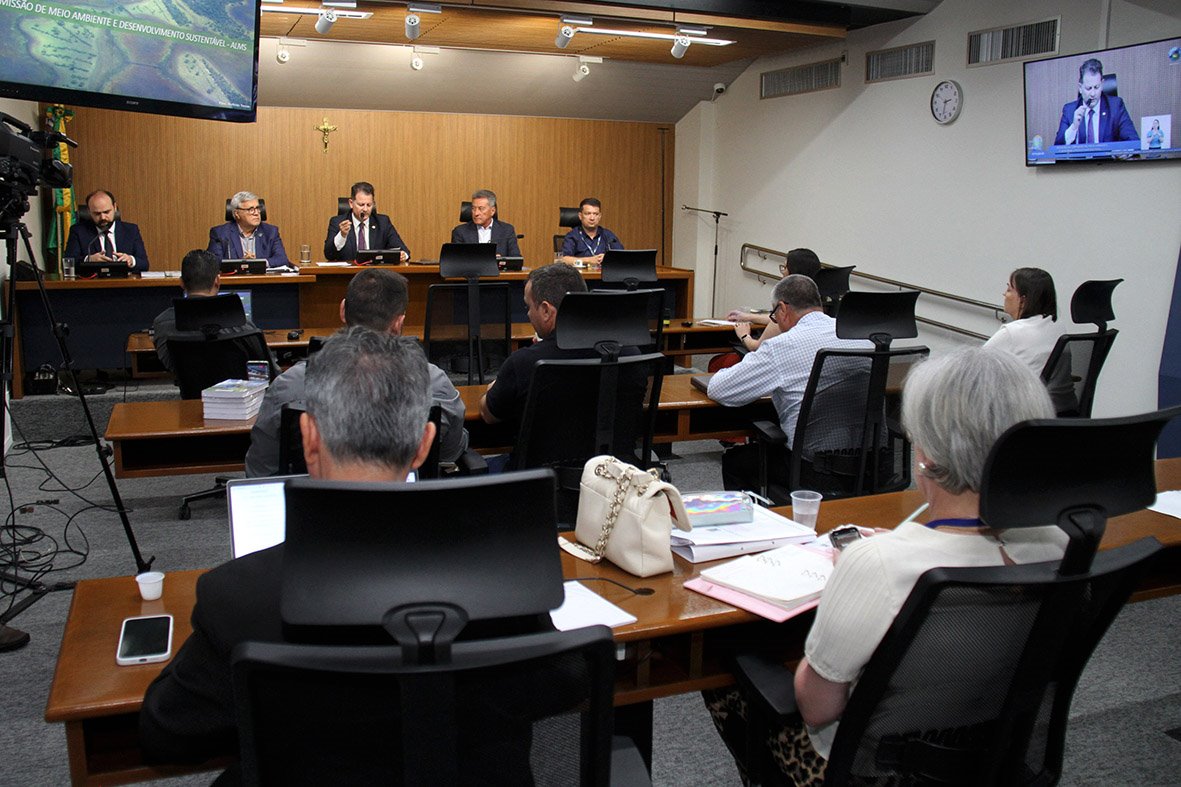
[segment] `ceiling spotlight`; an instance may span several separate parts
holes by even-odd
[[[420,18],[417,14],[409,13],[405,19],[405,37],[409,40],[415,40],[421,35]]]
[[[410,65],[413,71],[421,71],[424,66],[424,60],[419,55],[415,54],[410,61]]]
[[[276,59],[279,64],[286,64],[290,59],[291,55],[289,50],[284,46],[280,46],[276,52]]]
[[[589,66],[580,62],[571,78],[576,82],[580,82],[589,75],[590,71]]]
[[[327,9],[320,12],[315,26],[316,33],[323,35],[328,33],[337,19],[337,13],[333,10]]]
[[[678,59],[683,58],[691,43],[691,39],[687,36],[679,35],[675,39],[670,51],[673,57]]]
[[[555,46],[560,49],[565,49],[575,35],[575,29],[569,25],[563,25],[560,29],[555,41]]]

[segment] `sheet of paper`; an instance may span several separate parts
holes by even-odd
[[[350,267],[351,263],[349,262],[329,262],[326,261],[314,263],[319,267]]]
[[[1177,518],[1181,519],[1181,491],[1166,491],[1158,494],[1154,503],[1148,507],[1151,510]]]
[[[600,624],[615,627],[637,622],[637,618],[615,605],[577,581],[568,581],[564,583],[565,597],[563,604],[557,609],[550,613],[554,624],[557,629],[564,631]]]
[[[816,535],[814,530],[760,506],[754,506],[754,522],[702,527],[696,527],[690,531],[674,530],[671,535],[672,543],[679,544],[708,545],[778,539],[787,539],[802,543],[815,539]]]
[[[706,318],[697,321],[702,325],[719,327],[722,326],[732,326],[736,324],[734,321],[719,319]]]
[[[143,279],[161,279],[168,278],[167,273],[169,272],[161,271],[142,271],[139,276]]]

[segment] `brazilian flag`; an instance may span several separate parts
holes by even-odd
[[[53,219],[50,223],[46,237],[46,246],[49,256],[55,260],[60,271],[60,261],[70,228],[75,220],[75,200],[74,189],[70,188],[52,190],[54,209]],[[51,130],[66,134],[66,123],[74,117],[74,111],[61,105],[52,105],[46,108],[46,124]],[[53,157],[65,163],[70,164],[67,144],[60,142],[53,149]]]

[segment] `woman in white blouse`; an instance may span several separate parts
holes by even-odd
[[[1063,329],[1057,322],[1057,301],[1054,283],[1049,273],[1039,268],[1018,268],[1011,274],[1004,296],[1004,310],[1014,321],[1003,325],[985,344],[987,348],[1004,350],[1014,355],[1040,377]],[[1072,380],[1069,354],[1065,352],[1047,384],[1056,412],[1062,413],[1078,408]]]

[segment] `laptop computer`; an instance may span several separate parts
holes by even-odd
[[[713,374],[695,375],[690,378],[690,384],[695,388],[703,392],[708,392],[708,386]]]
[[[306,474],[254,478],[232,479],[226,483],[226,493],[231,545],[231,558],[238,558],[282,543],[286,536],[286,506],[284,490],[286,481],[293,478],[307,478]],[[416,472],[410,472],[406,482],[416,481]]]
[[[357,251],[355,261],[357,265],[396,265],[401,264],[402,248],[392,248],[388,249],[366,249]]]

